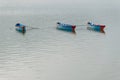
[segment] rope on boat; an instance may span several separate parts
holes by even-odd
[[[86,25],[75,25],[78,26],[88,26]]]
[[[31,29],[39,29],[41,28],[35,27],[25,26]]]

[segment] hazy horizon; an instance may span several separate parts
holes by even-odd
[[[46,6],[49,5],[53,6],[54,5],[58,6],[59,5],[67,5],[65,6],[71,5],[69,6],[73,5],[72,6],[78,5],[81,6],[79,5],[86,7],[87,5],[87,8],[89,3],[89,5],[94,5],[96,8],[96,6],[101,7],[118,7],[120,2],[120,1],[116,0],[117,1],[113,0],[110,0],[108,3],[108,0],[39,0],[41,1],[37,0],[22,0],[24,1],[18,0],[0,0],[0,7],[14,7],[21,6],[25,6],[29,7],[32,6],[32,7],[37,6],[37,7],[42,5]],[[90,7],[92,6],[89,6],[89,8]]]

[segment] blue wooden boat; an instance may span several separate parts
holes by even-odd
[[[26,26],[22,24],[18,23],[14,26],[16,27],[16,31],[18,31],[24,33],[26,32]]]
[[[58,22],[57,23],[57,29],[63,30],[70,31],[74,32],[76,27],[75,25],[65,24]]]
[[[87,29],[96,30],[94,31],[104,32],[105,25],[97,25],[90,22],[86,23],[88,24]]]

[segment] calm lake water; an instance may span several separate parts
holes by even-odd
[[[16,8],[12,7],[4,8],[5,7],[0,8],[0,64],[0,80],[120,80],[120,57],[119,59],[120,53],[120,36],[119,38],[120,30],[120,9],[117,7],[98,7],[90,6],[86,7],[78,5],[75,7],[64,7],[48,7],[42,8],[44,7],[32,8]],[[103,33],[87,30],[85,26],[77,26],[75,33],[58,30],[56,28],[56,23],[57,21],[65,23],[79,25],[86,25],[87,22],[90,21],[97,24],[106,24],[105,33]],[[15,24],[19,22],[28,26],[25,34],[18,33],[15,29]],[[29,29],[32,27],[38,29]]]

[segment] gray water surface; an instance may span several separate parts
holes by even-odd
[[[0,64],[0,80],[120,80],[120,57],[119,59],[120,53],[120,45],[119,40],[120,42],[119,34],[120,34],[119,30],[120,28],[119,24],[120,18],[120,10],[118,6],[119,2],[110,3],[105,2],[102,4],[96,2],[92,4],[100,4],[96,5],[87,4],[86,6],[82,5],[76,2],[74,6],[70,4],[64,5],[58,5],[37,6],[39,5],[33,7],[29,5],[27,8],[25,5],[22,7],[16,5],[16,7],[7,5],[0,7]],[[77,26],[75,33],[58,30],[56,28],[56,22],[60,21],[64,23],[80,25],[85,25],[89,20],[97,24],[106,24],[105,33],[103,33],[87,30],[85,26]],[[15,30],[15,24],[19,22],[28,26],[25,34],[20,33]],[[38,29],[30,29],[30,27],[36,28]]]

